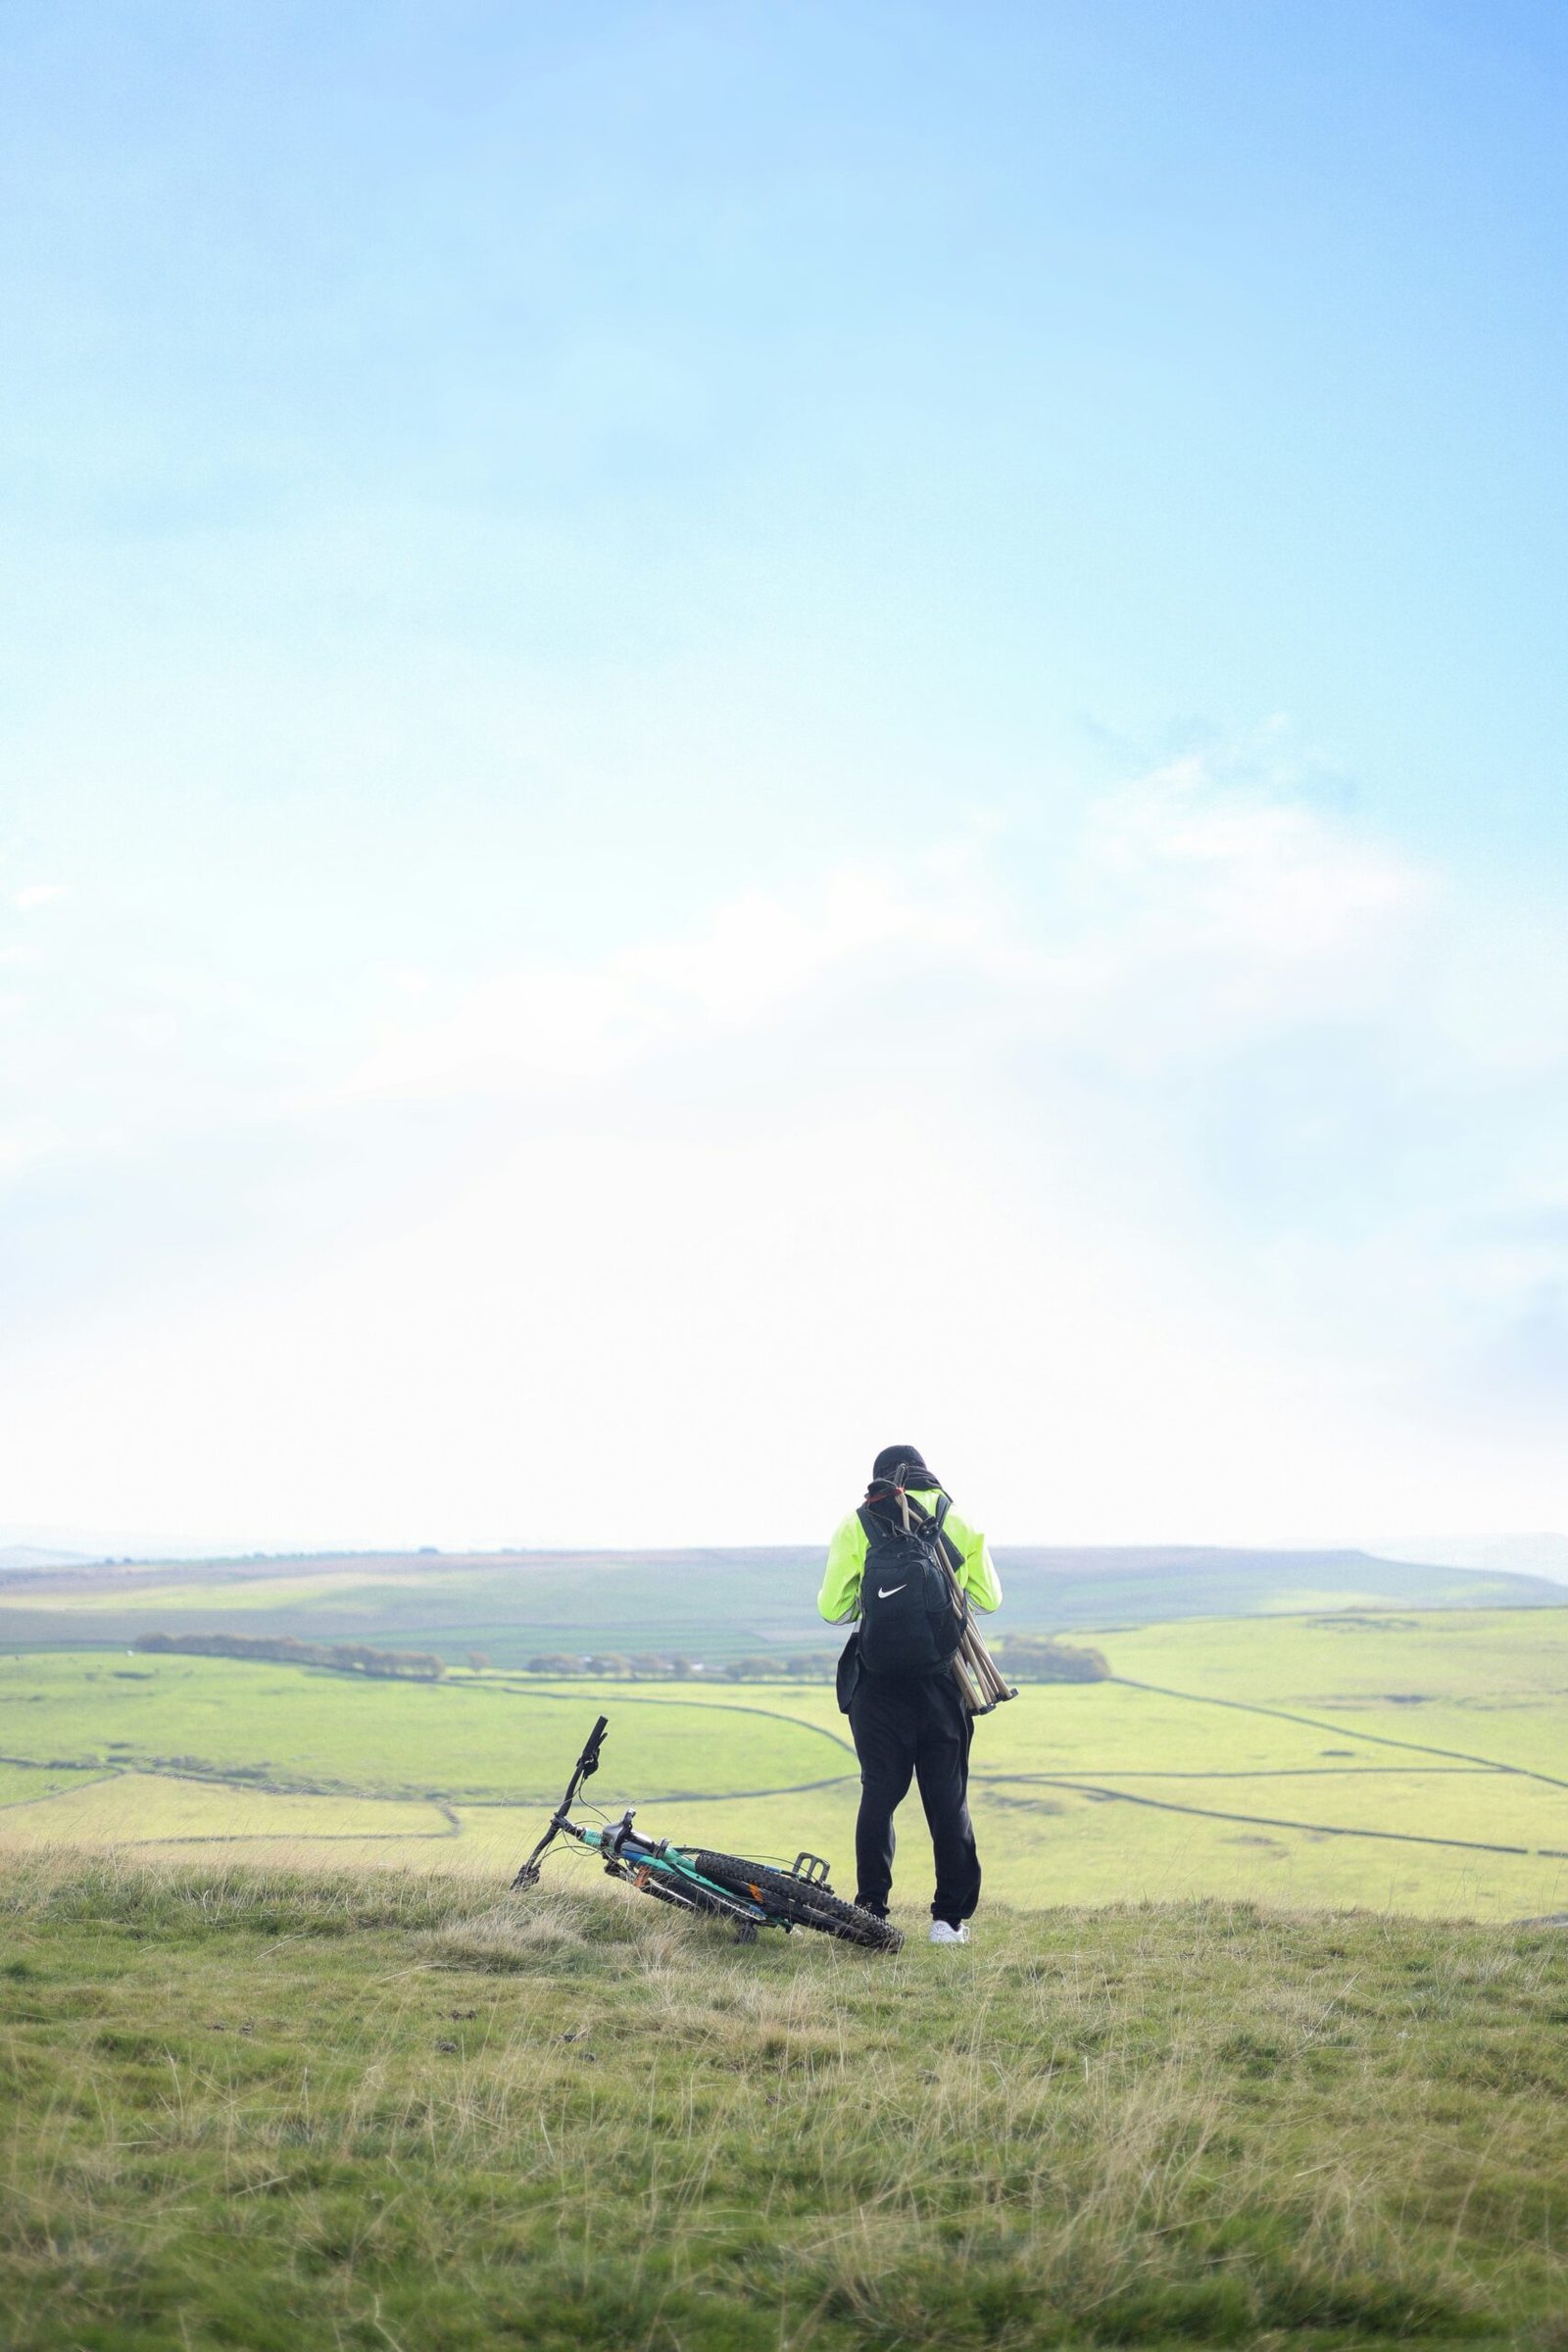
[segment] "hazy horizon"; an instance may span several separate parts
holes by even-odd
[[[224,1542],[98,1534],[68,1527],[0,1526],[0,1566],[28,1564],[16,1555],[36,1554],[40,1563],[155,1565],[329,1556],[418,1556],[421,1552],[453,1557],[575,1550],[591,1555],[694,1550],[741,1551],[758,1549],[825,1550],[826,1531],[761,1546],[740,1536],[703,1545],[643,1544],[553,1545],[518,1543],[485,1547],[407,1542],[394,1544],[293,1544],[272,1549],[232,1538]],[[1530,1575],[1568,1587],[1568,1535],[1540,1531],[1520,1535],[1388,1539],[1345,1538],[1318,1543],[1240,1542],[1234,1544],[1119,1544],[1112,1540],[1091,1544],[1011,1534],[995,1539],[1001,1552],[1048,1550],[1123,1553],[1152,1549],[1250,1552],[1268,1556],[1361,1552],[1373,1559]]]

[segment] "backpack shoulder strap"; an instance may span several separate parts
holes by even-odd
[[[913,1507],[920,1513],[922,1530],[928,1530],[933,1537],[939,1557],[944,1561],[956,1583],[961,1583],[962,1554],[955,1539],[946,1532],[945,1524],[951,1505],[951,1496],[944,1491],[940,1491],[936,1510],[928,1513],[919,1503]]]

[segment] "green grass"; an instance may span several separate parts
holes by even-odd
[[[1193,1622],[1106,1638],[1118,1682],[1031,1688],[977,1728],[972,1796],[990,1893],[1020,1905],[1216,1896],[1510,1919],[1568,1908],[1568,1788],[1561,1735],[1568,1685],[1568,1610],[1423,1615],[1349,1623],[1269,1618]],[[635,1801],[658,1834],[767,1855],[814,1847],[849,1875],[857,1792],[855,1757],[829,1689],[809,1686],[547,1685],[525,1678],[456,1674],[440,1687],[368,1681],[277,1665],[93,1651],[0,1659],[5,1749],[38,1767],[0,1766],[0,1850],[138,1845],[172,1855],[224,1845],[255,1859],[466,1869],[500,1882],[511,1872],[601,1705],[612,1724],[594,1796],[609,1806]],[[922,1892],[929,1866],[914,1799],[905,1815],[901,1892]]]
[[[1140,1629],[1117,1637],[1113,1664],[1120,1675],[1222,1697],[1245,1696],[1256,1703],[1329,1718],[1347,1733],[1391,1735],[1404,1741],[1460,1750],[1568,1780],[1563,1725],[1568,1692],[1568,1610],[1567,1606],[1535,1612],[1470,1610],[1337,1616],[1290,1622],[1269,1639],[1252,1621],[1228,1619]]]
[[[89,1652],[0,1658],[0,1704],[11,1753],[249,1776],[284,1789],[536,1800],[557,1795],[580,1740],[575,1727],[593,1720],[593,1691],[465,1680],[452,1686],[405,1684],[235,1660],[147,1656],[115,1659]],[[770,1788],[819,1781],[854,1763],[835,1715],[832,1732],[750,1706],[743,1691],[727,1690],[721,1758],[694,1749],[689,1728],[625,1688],[616,1691],[617,1714],[639,1721],[637,1769],[644,1796],[705,1788]]]
[[[98,1768],[76,1769],[0,1760],[0,1809],[19,1804],[29,1804],[77,1788],[91,1785],[102,1776]]]
[[[877,1960],[805,1936],[744,1947],[613,1889],[493,1901],[463,1881],[111,1866],[74,1861],[14,1869],[0,1907],[0,2053],[6,2195],[0,2202],[0,2308],[11,2352],[345,2352],[662,2347],[662,2352],[833,2352],[1062,2345],[1566,2345],[1568,1946],[1561,1932],[1450,1927],[1376,1916],[1299,1917],[1217,1904],[991,1916],[975,1947]]]

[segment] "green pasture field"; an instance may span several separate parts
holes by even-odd
[[[723,1712],[723,1740],[717,1753],[690,1717],[671,1711],[639,1686],[597,1694],[592,1687],[462,1674],[442,1684],[416,1684],[248,1661],[150,1654],[113,1658],[87,1651],[0,1658],[0,1715],[12,1752],[85,1764],[244,1778],[275,1788],[328,1794],[437,1795],[491,1801],[539,1801],[557,1795],[601,1695],[622,1721],[637,1721],[636,1764],[645,1796],[798,1788],[843,1775],[854,1761],[841,1717],[802,1722],[764,1702],[789,1699],[785,1691],[743,1692],[728,1685],[702,1698]]]
[[[28,1804],[92,1784],[104,1778],[106,1773],[96,1767],[83,1770],[0,1761],[0,1808],[18,1804]]]
[[[976,1945],[874,1957],[807,1934],[744,1946],[603,1882],[508,1898],[457,1877],[61,1857],[16,1862],[0,1882],[0,2333],[13,2352],[1027,2352],[1027,2347],[1230,2346],[1316,2352],[1396,2343],[1483,2352],[1563,2352],[1568,2305],[1568,1940],[1561,1930],[1453,1926],[1384,1916],[1280,1915],[1241,1903],[990,1912]]]
[[[1346,1729],[1396,1734],[1407,1742],[1463,1752],[1568,1779],[1568,1606],[1526,1616],[1512,1610],[1342,1614],[1293,1622],[1287,1640],[1250,1642],[1241,1619],[1212,1620],[1195,1644],[1190,1627],[1151,1626],[1118,1637],[1114,1664],[1123,1676],[1217,1697],[1244,1695],[1270,1706],[1326,1715]]]
[[[1568,1911],[1568,1610],[1425,1613],[1390,1618],[1196,1620],[1105,1639],[1115,1680],[1085,1686],[1031,1686],[976,1728],[972,1797],[990,1894],[1020,1906],[1223,1897],[1508,1920]],[[603,1770],[588,1793],[610,1808],[636,1802],[644,1827],[683,1841],[792,1859],[803,1846],[828,1855],[840,1885],[852,1878],[857,1761],[830,1689],[796,1685],[608,1685],[459,1671],[437,1686],[373,1680],[277,1664],[93,1650],[0,1657],[0,1851],[119,1847],[172,1857],[220,1850],[260,1860],[467,1871],[502,1884],[527,1847],[598,1711],[612,1718]],[[901,1893],[923,1893],[929,1868],[916,1798],[902,1813]]]

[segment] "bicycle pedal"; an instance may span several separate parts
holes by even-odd
[[[826,1886],[829,1874],[829,1863],[823,1858],[804,1851],[798,1854],[789,1875],[809,1885]]]

